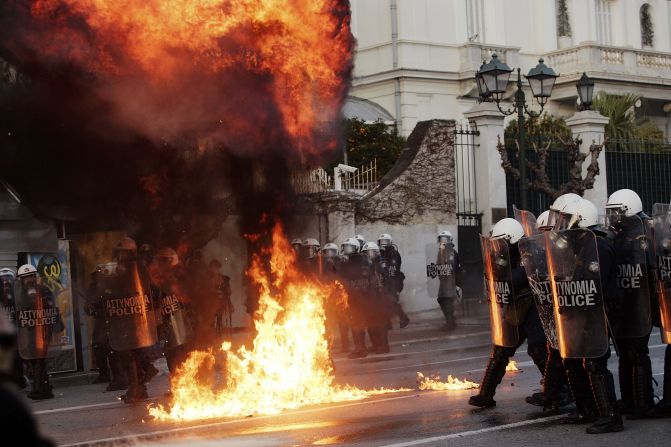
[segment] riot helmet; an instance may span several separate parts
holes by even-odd
[[[303,241],[299,238],[294,238],[291,242],[291,246],[292,246],[296,253],[300,253],[301,249],[303,245]]]
[[[610,195],[605,206],[606,214],[606,219],[609,226],[616,227],[624,217],[631,217],[643,211],[642,201],[639,196],[635,191],[628,189],[620,189]]]
[[[125,237],[117,241],[113,249],[113,257],[116,261],[121,262],[126,262],[134,260],[137,254],[137,247],[136,243],[131,237]]]
[[[168,266],[172,267],[176,266],[179,262],[179,258],[175,250],[168,247],[166,247],[159,250],[154,257],[161,266]]]
[[[341,244],[341,251],[343,255],[349,255],[358,253],[360,249],[360,245],[358,240],[354,238],[349,238]]]
[[[550,207],[548,221],[547,225],[555,229],[563,229],[562,226],[566,224],[562,218],[561,213],[564,208],[568,203],[577,201],[581,199],[581,197],[574,193],[568,193],[560,196],[556,199]]]
[[[377,242],[378,246],[380,247],[384,247],[393,244],[393,240],[390,234],[384,233],[378,237]]]
[[[305,258],[311,259],[316,257],[320,248],[320,244],[318,240],[314,238],[308,238],[303,241],[302,247],[305,252]]]
[[[437,241],[438,243],[451,244],[453,243],[453,237],[451,232],[447,230],[444,230],[437,234]]]
[[[380,250],[379,245],[373,242],[367,242],[364,246],[362,250],[362,251],[366,253],[370,259],[374,259],[380,256]]]
[[[550,211],[546,210],[538,216],[537,221],[536,219],[537,229],[540,231],[548,231],[552,229],[552,226],[549,225],[549,221]]]
[[[330,259],[336,257],[338,254],[338,248],[336,244],[332,243],[326,243],[320,252],[324,258]]]
[[[516,220],[512,218],[504,218],[495,224],[492,229],[491,235],[491,239],[495,240],[498,239],[505,239],[511,244],[516,244],[524,235],[524,230],[521,224]]]
[[[358,242],[360,246],[360,250],[361,250],[367,241],[366,240],[364,236],[360,234],[358,234],[353,237],[358,241]]]
[[[35,287],[37,283],[37,269],[33,265],[29,264],[23,264],[18,270],[17,276],[23,286],[28,287]]]
[[[598,224],[598,209],[590,200],[580,198],[580,201],[571,202],[567,203],[561,213],[569,218],[566,224],[566,229],[581,228],[588,228]]]

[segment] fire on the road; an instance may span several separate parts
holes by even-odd
[[[417,371],[417,378],[418,388],[421,390],[446,390],[453,391],[473,389],[478,388],[479,384],[466,380],[461,380],[450,375],[449,374],[445,381],[441,381],[439,376],[426,377],[421,373]]]
[[[510,360],[505,370],[507,372],[515,372],[520,371],[515,360]]]
[[[345,292],[336,283],[325,284],[306,277],[295,268],[295,254],[280,226],[275,226],[272,238],[272,247],[254,256],[248,275],[258,285],[260,293],[259,304],[260,308],[255,321],[256,337],[250,350],[243,346],[234,353],[229,343],[224,343],[220,352],[194,351],[171,381],[173,398],[169,407],[158,406],[149,409],[150,414],[160,420],[190,420],[256,414],[272,414],[306,405],[358,400],[369,396],[392,392],[409,391],[404,389],[391,390],[387,389],[362,390],[352,386],[335,385],[325,334],[325,301]],[[218,363],[222,365],[225,384],[217,385],[211,380]],[[270,261],[270,276],[263,267],[263,258]],[[224,362],[217,362],[219,356],[225,356]]]

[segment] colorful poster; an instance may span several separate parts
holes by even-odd
[[[70,248],[68,240],[58,240],[58,253],[28,253],[28,262],[36,267],[41,283],[52,291],[55,302],[59,308],[64,325],[64,329],[60,334],[55,334],[51,341],[49,368],[50,372],[58,372],[73,371],[77,370],[76,357],[74,311],[72,292],[70,262]]]

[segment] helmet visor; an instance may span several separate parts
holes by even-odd
[[[610,227],[617,228],[622,224],[626,216],[624,208],[606,208],[606,225]]]
[[[337,250],[335,249],[330,248],[322,250],[323,256],[326,258],[332,258],[336,256],[337,256]]]
[[[438,242],[441,243],[447,244],[452,243],[452,237],[445,235],[440,235],[442,236],[438,236]]]
[[[342,247],[342,253],[346,255],[354,254],[356,250],[355,251],[355,247],[349,244],[343,244]]]
[[[386,239],[380,239],[378,240],[378,244],[381,248],[383,246],[387,246],[391,245],[391,241],[390,240],[385,238]]]

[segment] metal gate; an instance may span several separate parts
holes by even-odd
[[[609,195],[615,191],[625,188],[635,190],[642,199],[644,211],[651,213],[653,203],[669,203],[671,199],[671,182],[669,178],[671,171],[671,145],[662,141],[656,140],[630,139],[622,140],[609,139],[606,149],[607,187]]]
[[[482,264],[479,235],[482,230],[482,214],[478,212],[476,190],[477,184],[476,179],[475,152],[480,145],[475,142],[479,132],[474,124],[457,126],[455,130],[455,141],[454,145],[455,167],[456,202],[458,233],[458,244],[460,260],[463,268],[463,294],[462,309],[465,314],[469,312],[471,301],[479,299],[482,295]]]

